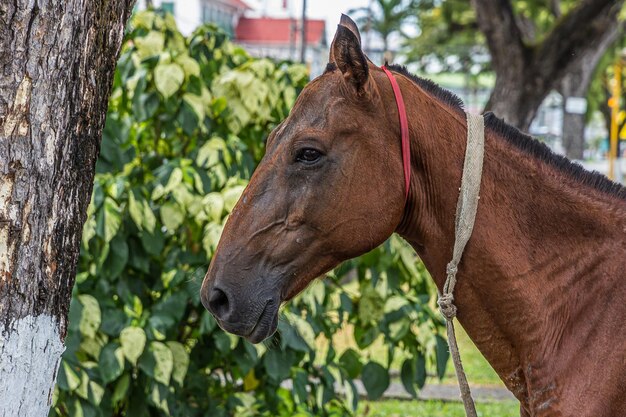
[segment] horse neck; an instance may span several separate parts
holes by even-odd
[[[485,142],[485,155],[479,205],[474,230],[461,260],[454,297],[459,320],[471,338],[510,389],[524,402],[528,397],[529,376],[525,368],[549,361],[562,340],[565,329],[573,323],[563,323],[563,310],[568,318],[580,317],[575,309],[588,305],[584,297],[602,297],[602,292],[612,288],[599,288],[603,274],[617,275],[625,269],[626,249],[623,236],[626,231],[626,205],[615,197],[581,184],[578,180],[519,149],[487,128]],[[446,265],[451,259],[454,240],[454,222],[467,135],[464,114],[427,95],[405,78],[402,84],[410,122],[412,161],[412,180],[404,217],[397,231],[412,245],[423,261],[440,290],[444,285]]]

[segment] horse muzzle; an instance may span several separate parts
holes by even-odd
[[[226,331],[245,338],[252,343],[258,343],[269,337],[276,331],[278,323],[278,312],[280,305],[278,294],[274,295],[268,294],[269,291],[259,291],[257,286],[249,286],[252,288],[244,288],[227,285],[214,279],[210,280],[205,279],[201,291],[201,301],[204,306],[215,318],[220,327]]]

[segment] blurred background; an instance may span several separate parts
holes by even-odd
[[[620,181],[626,133],[622,78],[626,47],[623,1],[583,0],[352,0],[348,1],[264,0],[139,0],[128,27],[114,81],[92,197],[82,239],[79,268],[70,311],[70,326],[50,415],[57,416],[464,416],[445,337],[445,323],[436,308],[434,284],[412,249],[396,236],[366,255],[346,263],[314,284],[282,309],[278,334],[258,346],[222,331],[199,302],[199,288],[227,218],[263,153],[266,136],[287,114],[306,82],[322,73],[328,60],[328,49],[341,13],[348,13],[360,26],[364,50],[374,63],[396,62],[460,95],[469,111],[490,110],[549,145],[553,150]],[[519,405],[459,327],[462,356],[481,416],[518,416]]]
[[[321,74],[327,62],[329,46],[341,13],[346,13],[356,20],[362,33],[364,50],[373,62],[381,65],[385,61],[404,64],[414,73],[431,79],[462,98],[468,110],[479,112],[484,109],[496,82],[498,71],[492,64],[491,55],[510,55],[488,42],[482,31],[490,28],[478,24],[474,10],[484,3],[455,0],[358,0],[332,1],[272,0],[220,1],[192,0],[164,2],[139,0],[137,7],[156,6],[173,14],[182,33],[189,34],[202,23],[213,22],[253,56],[301,62],[307,66],[311,79]],[[558,66],[546,72],[546,77],[563,79],[547,82],[541,100],[537,100],[529,122],[520,123],[510,122],[546,142],[555,151],[582,162],[588,168],[597,170],[621,181],[621,164],[609,172],[610,136],[612,103],[621,101],[621,91],[615,92],[625,48],[622,15],[617,1],[612,13],[586,20],[602,26],[602,32],[586,37],[573,54],[577,56],[574,64],[555,55],[543,57],[546,66]],[[581,2],[574,0],[514,0],[509,2],[521,40],[528,45],[541,44],[563,17]],[[620,110],[616,116],[616,130],[620,141],[626,139],[626,133],[623,129],[624,113]],[[485,15],[485,19],[498,19],[497,10],[485,9],[495,16]],[[618,142],[617,157],[622,153]],[[556,77],[550,71],[561,72]],[[584,14],[577,19],[585,20]]]

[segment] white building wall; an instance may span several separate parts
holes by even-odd
[[[202,24],[201,0],[153,0],[153,6],[156,8],[160,7],[162,3],[167,2],[174,3],[174,16],[179,30],[186,36],[192,33],[198,26]],[[137,0],[136,4],[137,10],[142,10],[146,8],[146,0]]]
[[[185,35],[191,34],[196,28],[202,24],[201,0],[179,0],[175,1],[175,18],[180,31]]]

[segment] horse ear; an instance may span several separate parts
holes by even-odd
[[[355,35],[358,40],[359,46],[361,46],[361,38],[360,33],[356,24],[350,17],[344,14],[341,15],[341,16],[339,25],[344,26],[352,31]]]
[[[347,15],[342,15],[342,17],[331,46],[330,57],[330,62],[334,62],[343,74],[346,80],[360,90],[364,87],[367,81],[369,72],[367,59],[361,49],[360,35],[355,23]]]

